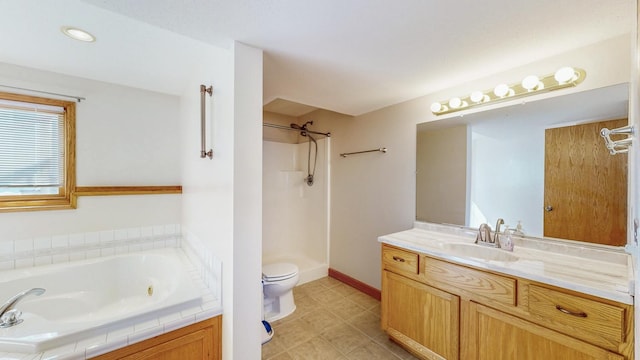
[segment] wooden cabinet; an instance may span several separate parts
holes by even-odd
[[[221,359],[221,316],[206,320],[132,345],[93,358],[96,360],[113,360],[117,359],[138,360],[148,359],[161,360],[181,360],[188,359],[217,360]]]
[[[392,247],[383,247],[382,254],[383,262],[388,269],[397,273],[405,275],[411,275],[418,274],[419,272],[418,254]]]
[[[467,327],[473,345],[468,353],[468,359],[482,360],[549,359],[592,360],[600,359],[617,360],[625,360],[624,356],[609,351],[588,343],[507,314],[475,303],[471,303],[470,321]]]
[[[433,286],[453,292],[469,298],[491,303],[496,302],[505,305],[510,305],[512,306],[516,304],[516,280],[512,278],[473,269],[428,257],[424,257],[422,277],[423,281]]]
[[[388,334],[393,338],[409,347],[411,351],[431,359],[458,359],[459,313],[459,297],[388,271],[383,271],[382,285],[384,290],[382,304],[383,323]]]
[[[551,328],[562,332],[569,333],[578,338],[606,347],[615,346],[625,340],[625,308],[620,306],[612,305],[538,286],[532,285],[529,288],[529,297],[528,308],[531,315]]]
[[[420,358],[431,359],[497,360],[502,359],[534,360],[599,359],[633,360],[633,306],[591,296],[520,278],[453,263],[418,253],[383,244],[382,253],[382,327],[390,337]]]

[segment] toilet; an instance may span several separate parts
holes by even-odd
[[[293,295],[293,287],[298,283],[299,279],[298,267],[294,264],[290,263],[273,263],[263,265],[262,270],[262,277],[264,300],[263,298],[264,314],[264,320],[269,321],[275,321],[283,318],[294,312],[296,308]]]

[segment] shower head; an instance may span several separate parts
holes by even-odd
[[[307,126],[309,125],[313,125],[313,121],[308,121],[302,125],[300,125],[293,123],[290,124],[290,127],[294,129],[303,131],[307,130]]]
[[[310,123],[308,122],[301,126],[297,124],[293,123],[290,124],[290,127],[297,130],[300,130],[300,135],[303,136],[307,136],[307,130],[306,126]]]

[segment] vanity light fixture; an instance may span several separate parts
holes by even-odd
[[[576,86],[583,81],[586,76],[586,72],[582,69],[575,68],[566,66],[559,69],[553,74],[540,77],[536,75],[530,75],[524,78],[520,83],[510,84],[503,83],[490,90],[482,91],[474,91],[470,95],[463,97],[453,97],[448,101],[434,102],[430,107],[433,114],[440,115],[471,108],[476,106],[537,94],[542,92],[558,90],[564,88]]]
[[[94,42],[97,38],[88,32],[78,28],[74,27],[67,26],[63,26],[61,29],[62,33],[71,38],[75,40],[86,42]]]

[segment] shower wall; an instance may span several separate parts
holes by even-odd
[[[320,278],[327,275],[328,267],[328,205],[329,171],[328,161],[329,139],[318,139],[318,153],[314,186],[308,186],[304,180],[307,175],[308,143],[294,144],[263,141],[263,264],[285,261],[295,263],[300,269],[300,284]],[[311,158],[313,164],[313,144]]]

